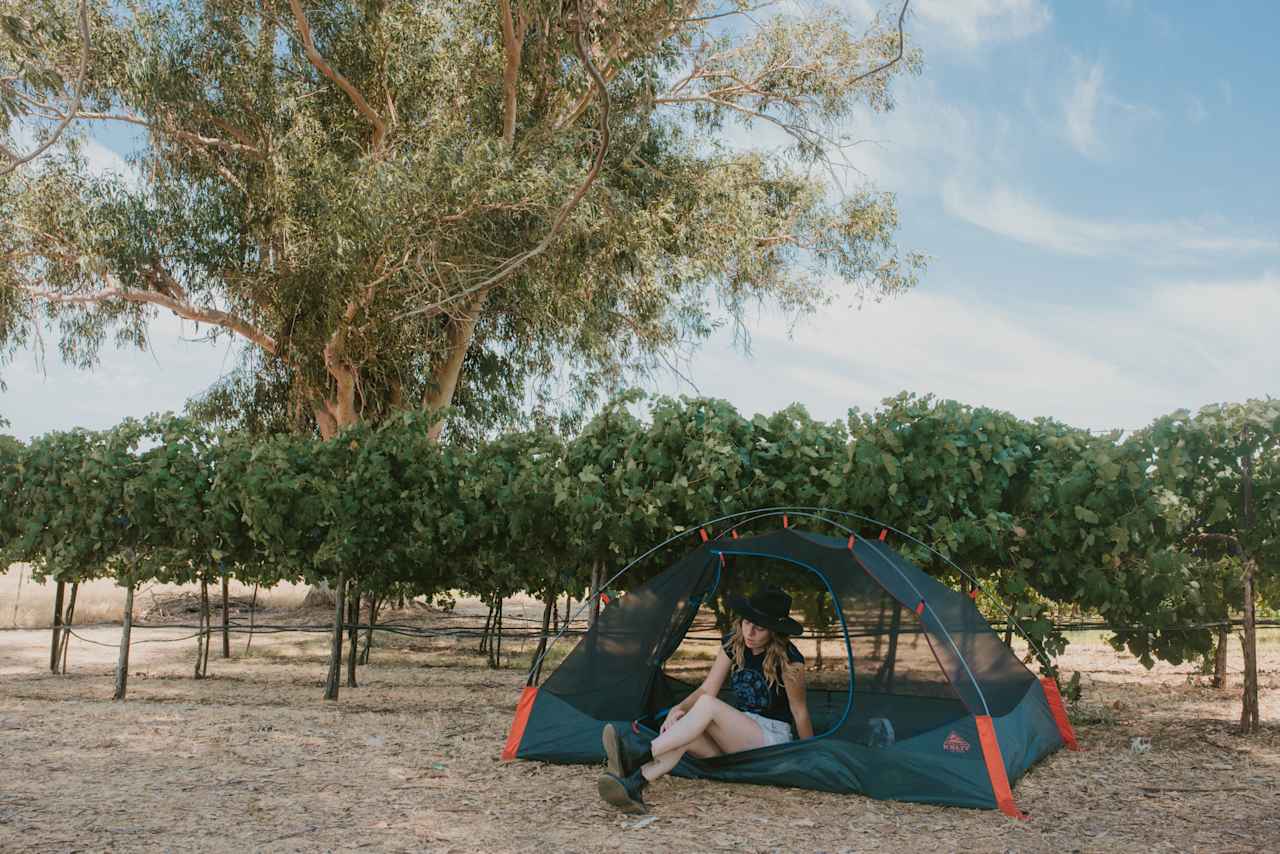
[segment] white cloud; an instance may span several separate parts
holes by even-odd
[[[912,9],[925,28],[936,28],[945,36],[965,47],[972,48],[984,43],[1017,40],[1036,33],[1046,28],[1051,21],[1051,14],[1047,6],[1039,0],[920,0]]]
[[[90,136],[82,143],[81,151],[90,173],[98,176],[117,175],[130,179],[136,180],[138,171],[123,158],[120,154]]]
[[[1104,152],[1097,132],[1097,118],[1104,73],[1101,63],[1093,63],[1076,81],[1065,103],[1065,120],[1068,139],[1076,150],[1085,157],[1096,158]]]
[[[1138,289],[1106,308],[1074,308],[1064,300],[1041,299],[1008,308],[923,290],[860,309],[827,310],[801,324],[790,337],[782,319],[766,319],[754,327],[753,358],[732,351],[725,336],[711,343],[697,362],[693,377],[704,394],[727,398],[746,414],[774,411],[795,401],[803,401],[816,418],[837,419],[851,406],[873,410],[881,399],[905,389],[1011,411],[1021,417],[1052,416],[1077,426],[1097,429],[1142,427],[1160,414],[1219,401],[1278,394],[1280,351],[1273,346],[1274,329],[1280,328],[1280,278],[1267,276],[1255,280],[1161,284]],[[667,390],[689,392],[672,381]]]
[[[1127,257],[1147,264],[1158,265],[1188,261],[1198,256],[1273,253],[1280,251],[1280,238],[1239,233],[1220,223],[1209,224],[1183,220],[1136,222],[1111,219],[1092,219],[1061,213],[999,183],[986,190],[956,179],[950,179],[943,186],[943,206],[953,216],[984,229],[1036,247],[1064,254],[1088,257]]]

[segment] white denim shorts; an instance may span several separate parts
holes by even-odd
[[[743,713],[759,725],[765,737],[765,746],[771,746],[788,742],[793,740],[792,727],[786,722],[773,719],[749,712]]]

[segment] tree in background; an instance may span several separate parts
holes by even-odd
[[[857,105],[889,110],[893,76],[919,67],[900,29],[906,9],[860,34],[833,9],[739,17],[744,7],[701,0],[381,2],[221,0],[179,5],[154,0],[124,8],[94,3],[93,47],[76,120],[122,126],[141,134],[134,179],[93,177],[71,148],[27,164],[11,176],[0,257],[0,333],[8,350],[27,345],[45,322],[57,325],[63,357],[88,368],[110,332],[121,343],[143,345],[154,313],[164,309],[243,343],[239,374],[212,394],[220,419],[243,410],[250,424],[317,430],[322,435],[405,408],[455,408],[458,433],[472,436],[516,419],[523,409],[564,399],[571,415],[619,380],[669,357],[759,301],[802,314],[839,295],[880,297],[911,286],[921,261],[894,246],[897,213],[892,196],[869,188],[852,189],[833,202],[829,181],[851,140],[842,128]],[[57,111],[44,89],[21,92],[30,109]],[[76,13],[70,3],[49,6],[65,30]],[[770,147],[742,145],[746,130]]]
[[[1207,613],[1202,605],[1199,616],[1226,620],[1237,603],[1243,615],[1244,678],[1241,726],[1246,733],[1257,729],[1259,722],[1255,610],[1259,586],[1272,587],[1280,576],[1280,424],[1280,401],[1269,399],[1202,407],[1195,415],[1183,410],[1161,418],[1133,440],[1149,456],[1151,479],[1169,492],[1172,506],[1183,521],[1184,540],[1176,545],[1183,559],[1204,569],[1195,589],[1204,581],[1215,586],[1205,598],[1217,613]],[[1220,570],[1223,557],[1240,570],[1238,595]],[[1226,633],[1218,633],[1219,650],[1226,643]]]

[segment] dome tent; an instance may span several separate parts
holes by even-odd
[[[697,687],[668,672],[667,664],[688,634],[700,609],[735,581],[740,587],[762,577],[765,565],[785,565],[793,575],[790,587],[802,582],[826,590],[833,608],[832,634],[848,659],[843,686],[810,685],[808,699],[815,737],[702,760],[686,755],[672,772],[681,776],[865,794],[875,798],[996,809],[1020,818],[1010,787],[1035,762],[1065,745],[1075,748],[1075,740],[1053,678],[1037,679],[993,631],[971,598],[933,579],[881,539],[831,536],[790,528],[784,515],[782,529],[754,535],[708,538],[681,559],[604,610],[596,624],[541,686],[526,685],[502,757],[569,763],[602,763],[601,729],[606,722],[640,736],[653,737],[666,711]]]

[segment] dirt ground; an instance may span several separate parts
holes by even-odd
[[[78,631],[103,647],[73,639],[68,675],[48,674],[48,631],[0,630],[0,851],[289,851],[346,850],[462,852],[869,851],[952,852],[1275,851],[1280,842],[1280,637],[1262,646],[1263,734],[1243,739],[1235,733],[1240,679],[1237,647],[1230,690],[1206,688],[1189,666],[1161,665],[1149,672],[1093,637],[1072,644],[1061,665],[1083,673],[1084,696],[1073,709],[1083,752],[1057,752],[1015,785],[1015,799],[1031,819],[1020,823],[995,812],[925,806],[795,790],[667,779],[649,791],[653,820],[625,818],[597,801],[594,768],[499,761],[531,646],[508,642],[508,667],[491,671],[469,641],[379,636],[357,689],[343,688],[338,703],[321,700],[325,638],[294,634],[256,635],[246,656],[244,635],[234,635],[232,660],[222,660],[216,639],[208,680],[192,679],[195,643],[182,628],[138,630],[126,703],[110,701],[119,626],[100,625]],[[260,622],[324,622],[328,614],[295,610],[259,614]],[[421,610],[399,616],[439,625],[459,618]],[[510,616],[538,617],[536,603],[511,603]],[[1138,736],[1151,739],[1148,753],[1130,749]],[[0,621],[7,623],[9,605],[0,597]],[[459,612],[475,614],[475,603],[462,602]]]

